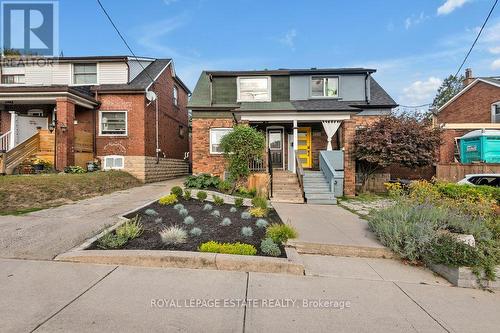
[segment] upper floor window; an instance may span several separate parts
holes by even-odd
[[[84,85],[97,84],[97,63],[83,63],[81,64],[73,64],[73,84],[80,84]]]
[[[173,92],[173,101],[174,105],[178,106],[178,88],[175,86],[174,85]]]
[[[237,80],[237,101],[240,102],[267,101],[271,101],[271,77],[238,77]]]
[[[99,111],[99,134],[103,136],[127,136],[127,111]]]
[[[339,79],[338,77],[321,77],[313,76],[311,79],[311,97],[321,97],[334,98],[338,97],[338,93]]]
[[[500,123],[500,102],[498,103],[493,105],[492,108],[492,122],[495,123]]]
[[[2,75],[1,78],[1,83],[4,84],[24,84],[25,82],[25,75],[23,74],[16,74],[14,75]]]

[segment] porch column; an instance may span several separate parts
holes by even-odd
[[[8,148],[9,150],[14,148],[16,144],[16,129],[17,115],[15,111],[9,111],[10,115],[10,129],[9,146]]]
[[[298,146],[298,124],[297,120],[293,120],[293,162],[293,167],[292,169],[295,174],[296,172],[296,154]]]
[[[342,124],[343,145],[344,153],[344,195],[350,197],[355,196],[355,185],[356,167],[356,163],[354,155],[354,139],[356,131],[356,124],[354,120],[344,120]]]
[[[71,100],[64,98],[56,99],[56,122],[55,137],[56,147],[55,166],[57,170],[62,171],[67,166],[74,165],[74,129],[75,109],[75,105]]]

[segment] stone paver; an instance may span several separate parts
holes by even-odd
[[[163,182],[150,184],[76,202],[76,203],[39,211],[20,216],[0,216],[0,257],[7,258],[50,259],[80,244],[86,239],[93,236],[100,230],[117,222],[117,217],[128,211],[132,210],[169,192],[171,187],[182,184],[184,178],[180,178]]]
[[[365,216],[369,214],[372,210],[376,210],[388,207],[394,204],[394,201],[387,199],[381,199],[370,201],[357,200],[353,199],[347,200],[340,200],[339,204],[355,212],[360,215]]]

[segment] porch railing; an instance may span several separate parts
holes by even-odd
[[[273,195],[273,170],[271,156],[271,151],[272,150],[268,149],[267,156],[267,165],[268,171],[270,178],[269,180],[270,184],[270,188],[269,195],[270,199]]]
[[[253,160],[249,163],[249,167],[250,171],[255,172],[261,172],[266,171],[265,163],[263,158],[259,159],[255,159]]]
[[[4,134],[0,136],[0,152],[6,152],[10,149],[10,145],[11,131],[9,131]]]
[[[304,172],[302,164],[302,162],[299,157],[298,155],[299,155],[297,150],[296,149],[294,154],[295,156],[295,167],[298,180],[303,197],[304,195],[304,183],[303,185]]]

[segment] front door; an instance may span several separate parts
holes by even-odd
[[[268,129],[268,147],[270,151],[271,155],[271,163],[273,168],[283,168],[283,129]]]
[[[299,158],[302,163],[303,168],[312,168],[312,162],[311,139],[311,127],[299,127],[298,130],[298,142],[297,153]]]

